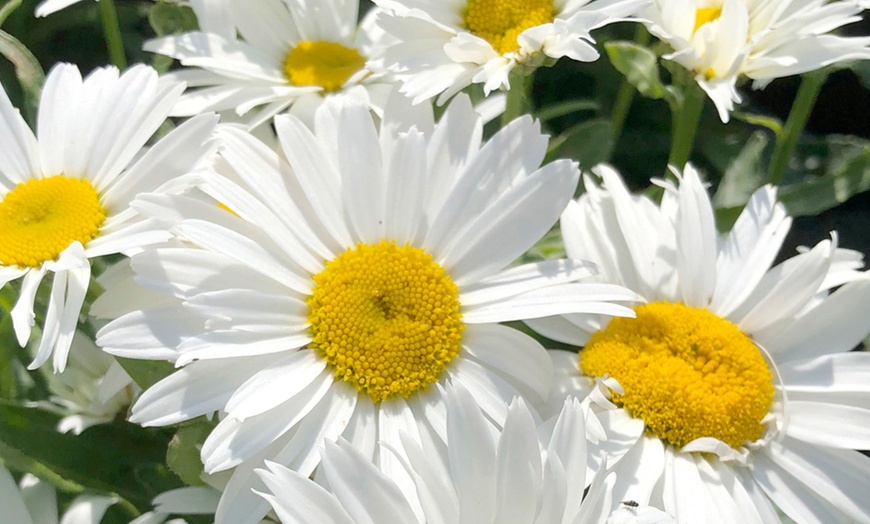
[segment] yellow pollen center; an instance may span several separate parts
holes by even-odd
[[[580,366],[586,375],[600,377],[608,374],[618,380],[625,394],[613,393],[613,401],[644,422],[649,430],[659,438],[679,448],[700,437],[713,437],[736,449],[761,437],[765,431],[761,421],[770,410],[774,396],[773,375],[757,346],[732,323],[706,310],[675,303],[656,302],[635,308],[637,319],[619,318],[612,320],[606,329],[593,335],[580,356]]]
[[[468,30],[490,43],[497,52],[503,55],[519,49],[517,36],[527,29],[554,21],[554,13],[553,0],[469,0],[464,15],[464,21]]]
[[[285,59],[284,66],[285,75],[291,84],[298,86],[320,86],[326,91],[334,91],[340,89],[349,78],[364,67],[366,60],[356,49],[346,47],[338,43],[326,41],[302,41],[292,48]]]
[[[444,269],[423,250],[384,240],[377,244],[358,244],[327,263],[325,269],[314,276],[315,287],[308,301],[310,330],[313,338],[312,346],[334,370],[335,378],[349,382],[377,403],[396,394],[406,398],[437,380],[450,361],[457,357],[464,328],[457,287]]]
[[[698,31],[700,27],[719,18],[721,14],[721,7],[706,7],[697,9],[695,15],[695,23],[693,31],[693,34]]]
[[[32,179],[19,184],[5,195],[0,204],[0,264],[6,266],[37,267],[44,262],[55,259],[76,240],[84,245],[97,236],[106,216],[106,211],[102,206],[97,192],[88,180],[73,178],[59,175],[41,179]]]

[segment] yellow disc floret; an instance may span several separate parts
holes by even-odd
[[[326,91],[334,91],[340,89],[351,76],[363,69],[367,59],[355,49],[346,47],[338,43],[326,41],[301,41],[289,51],[284,63],[284,70],[287,78],[291,84],[298,86],[320,86]]]
[[[77,240],[84,245],[97,236],[106,216],[106,211],[102,206],[97,192],[88,180],[59,175],[47,178],[29,180],[19,184],[5,195],[0,205],[0,264],[6,266],[37,267],[44,262],[56,259],[60,253]]]
[[[328,263],[323,271],[314,276],[315,287],[308,301],[310,330],[313,337],[312,346],[334,370],[335,378],[349,382],[377,403],[395,394],[406,397],[436,381],[450,361],[458,357],[463,326],[457,287],[447,273],[424,250],[407,246],[398,246],[393,242],[382,241],[377,244],[358,244],[355,249],[349,249]]]
[[[527,29],[554,21],[554,13],[553,0],[469,0],[464,16],[464,21],[468,30],[489,42],[497,52],[503,55],[520,49],[517,39],[518,35]]]
[[[593,335],[581,354],[580,365],[586,375],[600,377],[608,374],[616,379],[624,389],[623,395],[614,392],[613,401],[644,422],[650,432],[679,448],[700,437],[713,437],[736,449],[763,436],[764,426],[760,423],[772,406],[774,396],[773,375],[757,346],[732,323],[706,310],[675,303],[656,302],[635,308],[637,319],[620,318],[612,320],[606,329]]]
[[[700,8],[696,10],[695,18],[695,22],[693,30],[693,35],[702,26],[719,18],[721,14],[721,7],[706,7],[704,8]]]

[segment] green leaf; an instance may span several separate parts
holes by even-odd
[[[56,428],[61,416],[41,408],[29,407],[0,400],[0,459],[14,467],[34,474],[65,489],[76,491],[84,487],[117,494],[141,509],[150,509],[150,500],[159,493],[183,485],[163,465],[168,438],[162,432],[142,428],[122,421],[91,427],[78,436],[58,433]],[[142,472],[151,471],[162,468],[162,474],[148,485],[139,480]]]
[[[638,45],[632,42],[619,41],[605,43],[605,48],[613,66],[625,76],[628,82],[636,88],[641,95],[654,99],[666,98],[670,102],[675,102],[675,96],[671,87],[663,84],[659,75],[658,58],[650,49]]]
[[[149,388],[175,371],[175,367],[172,363],[160,361],[141,360],[116,357],[118,362],[136,383],[140,387],[144,390]]]
[[[826,137],[827,155],[824,159],[824,175],[807,175],[797,181],[780,187],[778,196],[792,216],[815,215],[840,204],[859,193],[870,190],[870,142],[847,137]]]
[[[772,131],[775,135],[779,136],[781,133],[783,128],[783,124],[781,120],[775,117],[738,111],[734,111],[730,113],[734,119],[742,121],[752,125],[764,127]]]
[[[757,131],[752,134],[739,154],[727,168],[717,190],[713,200],[714,207],[719,208],[741,207],[746,204],[753,192],[764,184],[766,173],[766,164],[763,160],[763,153],[769,141],[764,133]]]
[[[559,103],[553,104],[536,112],[536,117],[540,120],[545,121],[564,116],[577,112],[584,111],[597,111],[601,108],[597,102],[590,100],[569,100]]]
[[[167,453],[167,462],[171,470],[189,485],[204,485],[202,478],[204,467],[200,455],[200,447],[216,425],[216,421],[209,421],[204,417],[200,417],[181,427],[170,442]]]
[[[149,22],[155,33],[160,36],[183,33],[196,30],[198,26],[196,15],[190,7],[162,1],[153,5],[149,12]]]
[[[613,127],[609,119],[599,118],[580,123],[551,140],[546,162],[559,158],[570,158],[578,161],[582,170],[587,170],[596,165],[607,160],[614,146]]]
[[[5,31],[0,30],[0,53],[12,63],[15,69],[15,73],[22,88],[24,96],[24,110],[26,119],[31,122],[35,121],[42,87],[45,80],[45,74],[40,64],[31,52],[17,39]]]

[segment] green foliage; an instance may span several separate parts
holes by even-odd
[[[169,444],[167,455],[167,463],[171,470],[188,485],[203,485],[202,476],[204,469],[200,456],[200,447],[215,426],[217,422],[208,420],[204,417],[200,417],[181,426]]]
[[[814,144],[807,144],[799,150],[802,154],[798,161],[805,164],[820,162],[820,174],[809,173],[800,176],[795,180],[780,186],[779,196],[792,216],[816,215],[845,202],[852,197],[870,189],[870,142],[852,137],[832,135],[819,140]],[[813,151],[819,151],[819,156],[812,155]]]
[[[31,472],[58,486],[61,490],[80,491],[87,488],[116,494],[141,510],[147,510],[153,497],[163,491],[182,486],[181,482],[163,465],[168,437],[161,432],[146,429],[124,422],[119,422],[91,427],[78,436],[55,431],[61,416],[48,410],[0,400],[0,459],[16,469]]]
[[[13,64],[16,76],[22,89],[24,97],[24,109],[25,118],[32,123],[36,121],[36,115],[42,86],[45,80],[45,73],[34,55],[17,39],[7,32],[0,30],[0,53]]]
[[[597,164],[608,160],[614,145],[612,124],[608,119],[599,118],[580,123],[556,137],[551,139],[546,161],[551,161],[558,158],[570,158],[579,162],[581,170],[587,170]]]
[[[136,383],[140,387],[144,390],[152,386],[164,378],[170,375],[175,369],[174,365],[168,362],[145,360],[140,360],[116,357],[118,362]]]
[[[630,42],[619,41],[605,43],[605,48],[613,66],[624,75],[628,82],[632,84],[641,95],[653,99],[664,99],[672,106],[678,102],[679,95],[675,87],[664,85],[659,75],[658,57],[649,49]]]

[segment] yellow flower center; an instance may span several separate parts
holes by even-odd
[[[613,401],[644,422],[650,432],[679,448],[700,437],[713,437],[736,449],[761,437],[765,431],[761,421],[771,408],[774,396],[773,375],[757,346],[732,323],[706,310],[675,303],[656,302],[635,308],[637,319],[619,318],[612,320],[606,329],[593,335],[580,356],[580,365],[585,375],[601,377],[608,374],[618,380],[624,391],[623,395],[613,392]]]
[[[721,7],[706,7],[704,8],[700,8],[696,10],[695,19],[695,23],[693,31],[693,34],[698,31],[700,27],[719,18],[721,14]]]
[[[437,380],[450,361],[457,357],[464,328],[457,287],[443,269],[424,250],[385,241],[375,244],[358,244],[355,249],[349,249],[328,263],[323,271],[314,276],[315,287],[307,302],[310,309],[309,320],[313,347],[334,370],[335,377],[348,382],[377,402],[397,394],[406,398]]]
[[[56,259],[60,253],[77,240],[84,245],[97,236],[106,216],[106,211],[102,206],[97,192],[88,180],[73,178],[59,175],[42,179],[32,179],[19,184],[5,195],[0,205],[0,264],[6,266],[37,267],[44,262]]]
[[[464,16],[464,20],[468,30],[489,42],[497,52],[503,55],[519,49],[517,36],[527,29],[553,21],[554,15],[553,0],[469,0]]]
[[[366,60],[356,49],[346,47],[338,43],[326,41],[302,41],[291,49],[284,62],[284,71],[290,83],[297,86],[320,86],[326,91],[334,91],[340,89],[348,79],[364,67]]]

